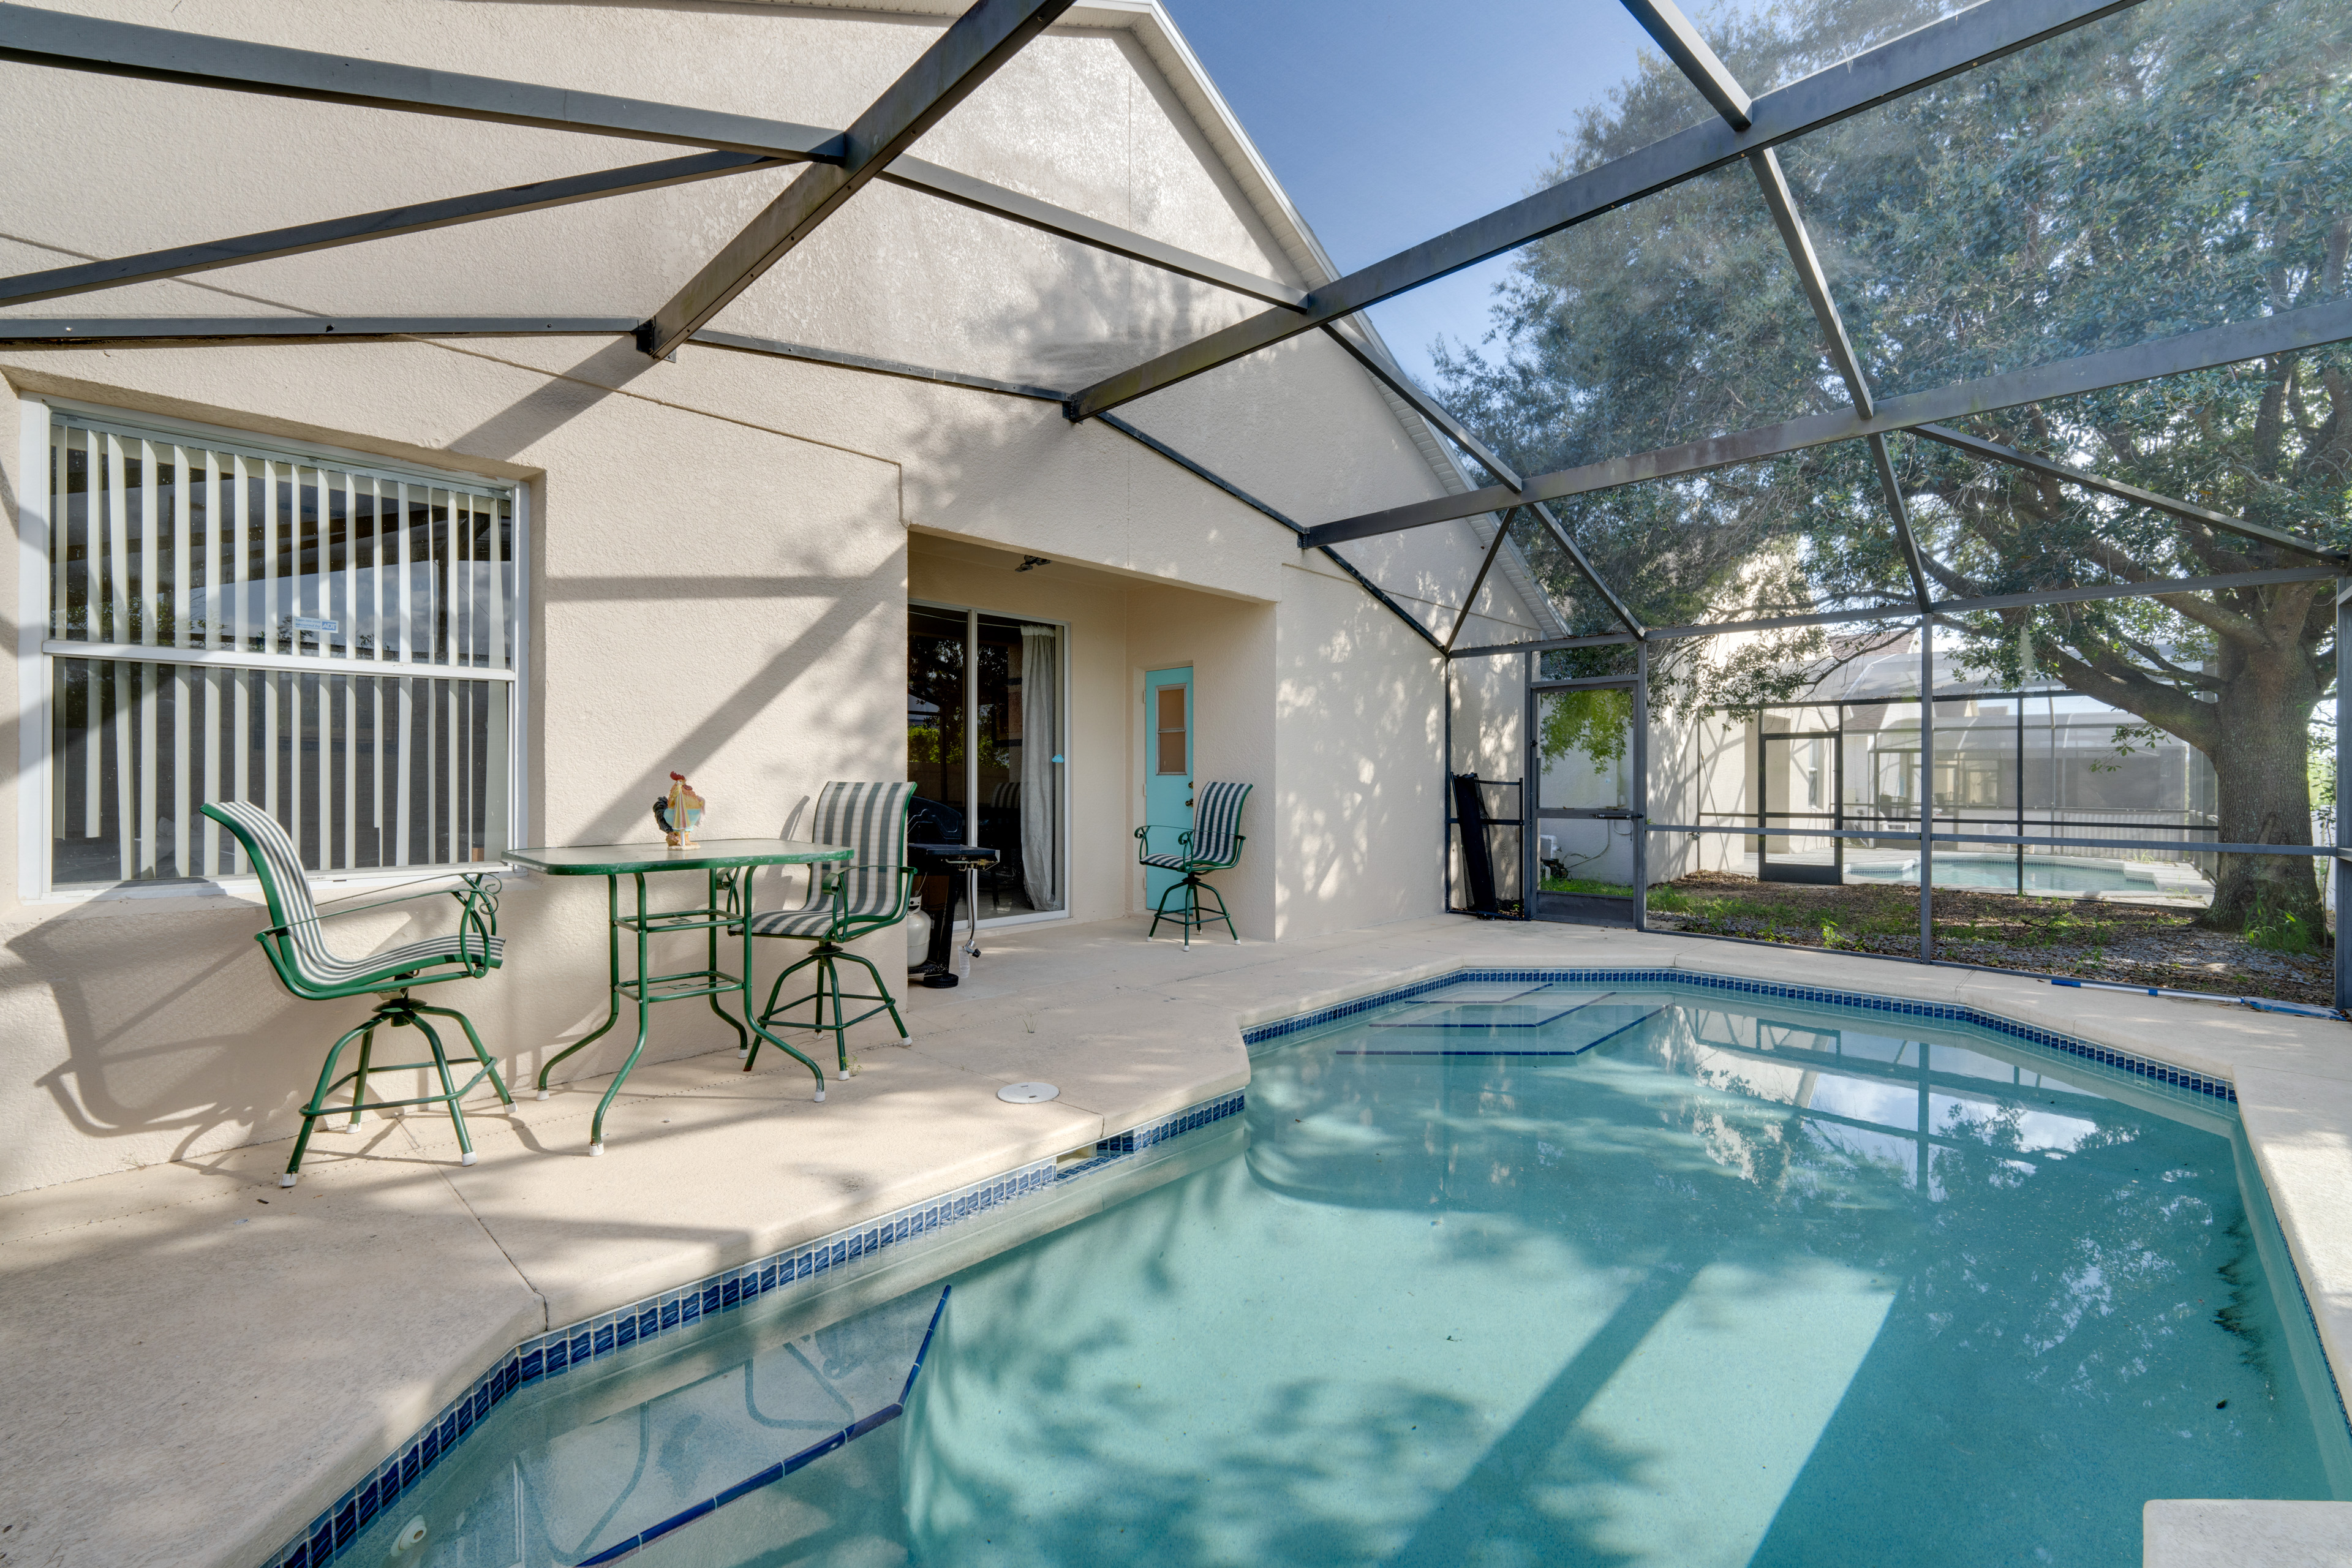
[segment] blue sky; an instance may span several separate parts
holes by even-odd
[[[1528,194],[1582,108],[1625,77],[1647,37],[1614,0],[1478,0],[1472,5],[1396,0],[1164,0],[1171,13],[1298,208],[1343,271],[1363,266]],[[1391,300],[1370,313],[1407,369],[1428,384],[1432,338],[1475,341],[1486,332],[1491,287],[1508,268],[1502,258]]]

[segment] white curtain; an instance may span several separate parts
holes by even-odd
[[[1063,907],[1056,877],[1058,794],[1055,765],[1059,753],[1059,628],[1024,624],[1021,628],[1023,665],[1022,673],[1020,826],[1023,878],[1031,907],[1041,911]]]

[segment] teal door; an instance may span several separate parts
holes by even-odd
[[[1149,845],[1152,854],[1178,852],[1178,836],[1192,826],[1192,750],[1193,711],[1191,667],[1149,671],[1145,680],[1145,824],[1150,827]],[[1155,909],[1163,892],[1182,880],[1179,873],[1155,868],[1146,868],[1146,903]]]

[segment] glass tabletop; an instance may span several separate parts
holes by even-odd
[[[660,843],[522,847],[507,849],[504,858],[511,863],[554,875],[617,875],[676,869],[708,869],[849,860],[853,851],[847,847],[787,839],[736,838],[700,840],[691,848],[672,849]]]

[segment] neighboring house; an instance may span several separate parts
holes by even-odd
[[[1233,489],[1304,524],[1468,488],[1432,430],[1325,336],[1313,333],[1132,405],[1130,423],[1231,489],[1104,423],[1071,426],[1055,401],[843,363],[845,355],[1044,390],[1067,390],[1261,308],[1258,301],[878,182],[725,310],[715,329],[821,355],[690,347],[659,363],[615,335],[0,347],[20,429],[0,466],[20,527],[16,864],[0,924],[14,969],[0,1003],[0,1191],[287,1135],[331,1021],[280,994],[253,947],[252,887],[194,809],[221,794],[268,801],[296,831],[326,898],[453,865],[494,865],[507,845],[644,840],[667,773],[686,773],[709,802],[709,835],[773,835],[826,779],[914,776],[1013,849],[982,913],[1098,921],[1143,907],[1130,833],[1144,813],[1151,672],[1186,671],[1192,774],[1252,782],[1243,863],[1220,879],[1244,936],[1280,940],[1437,910],[1447,679],[1416,621],[1446,634],[1496,525],[1484,518],[1364,541],[1341,552],[1389,604]],[[8,65],[5,261],[18,273],[646,160],[643,143]],[[304,5],[228,0],[181,11],[95,0],[73,8],[152,25],[815,124],[845,125],[930,43],[960,3],[847,9],[380,0]],[[1160,8],[1113,0],[1074,9],[924,138],[921,157],[1307,289],[1337,274]],[[772,169],[0,311],[6,317],[645,316],[794,175]],[[499,1055],[527,1069],[604,1018],[604,909],[594,883],[510,878],[501,915],[509,963],[465,1000]],[[1516,754],[1521,660],[1501,658],[1454,671],[1458,767]],[[1465,646],[1559,630],[1509,550],[1474,605]],[[656,1018],[656,1058],[732,1043],[709,1014],[674,1007]],[[353,942],[391,941],[404,914],[352,921]]]

